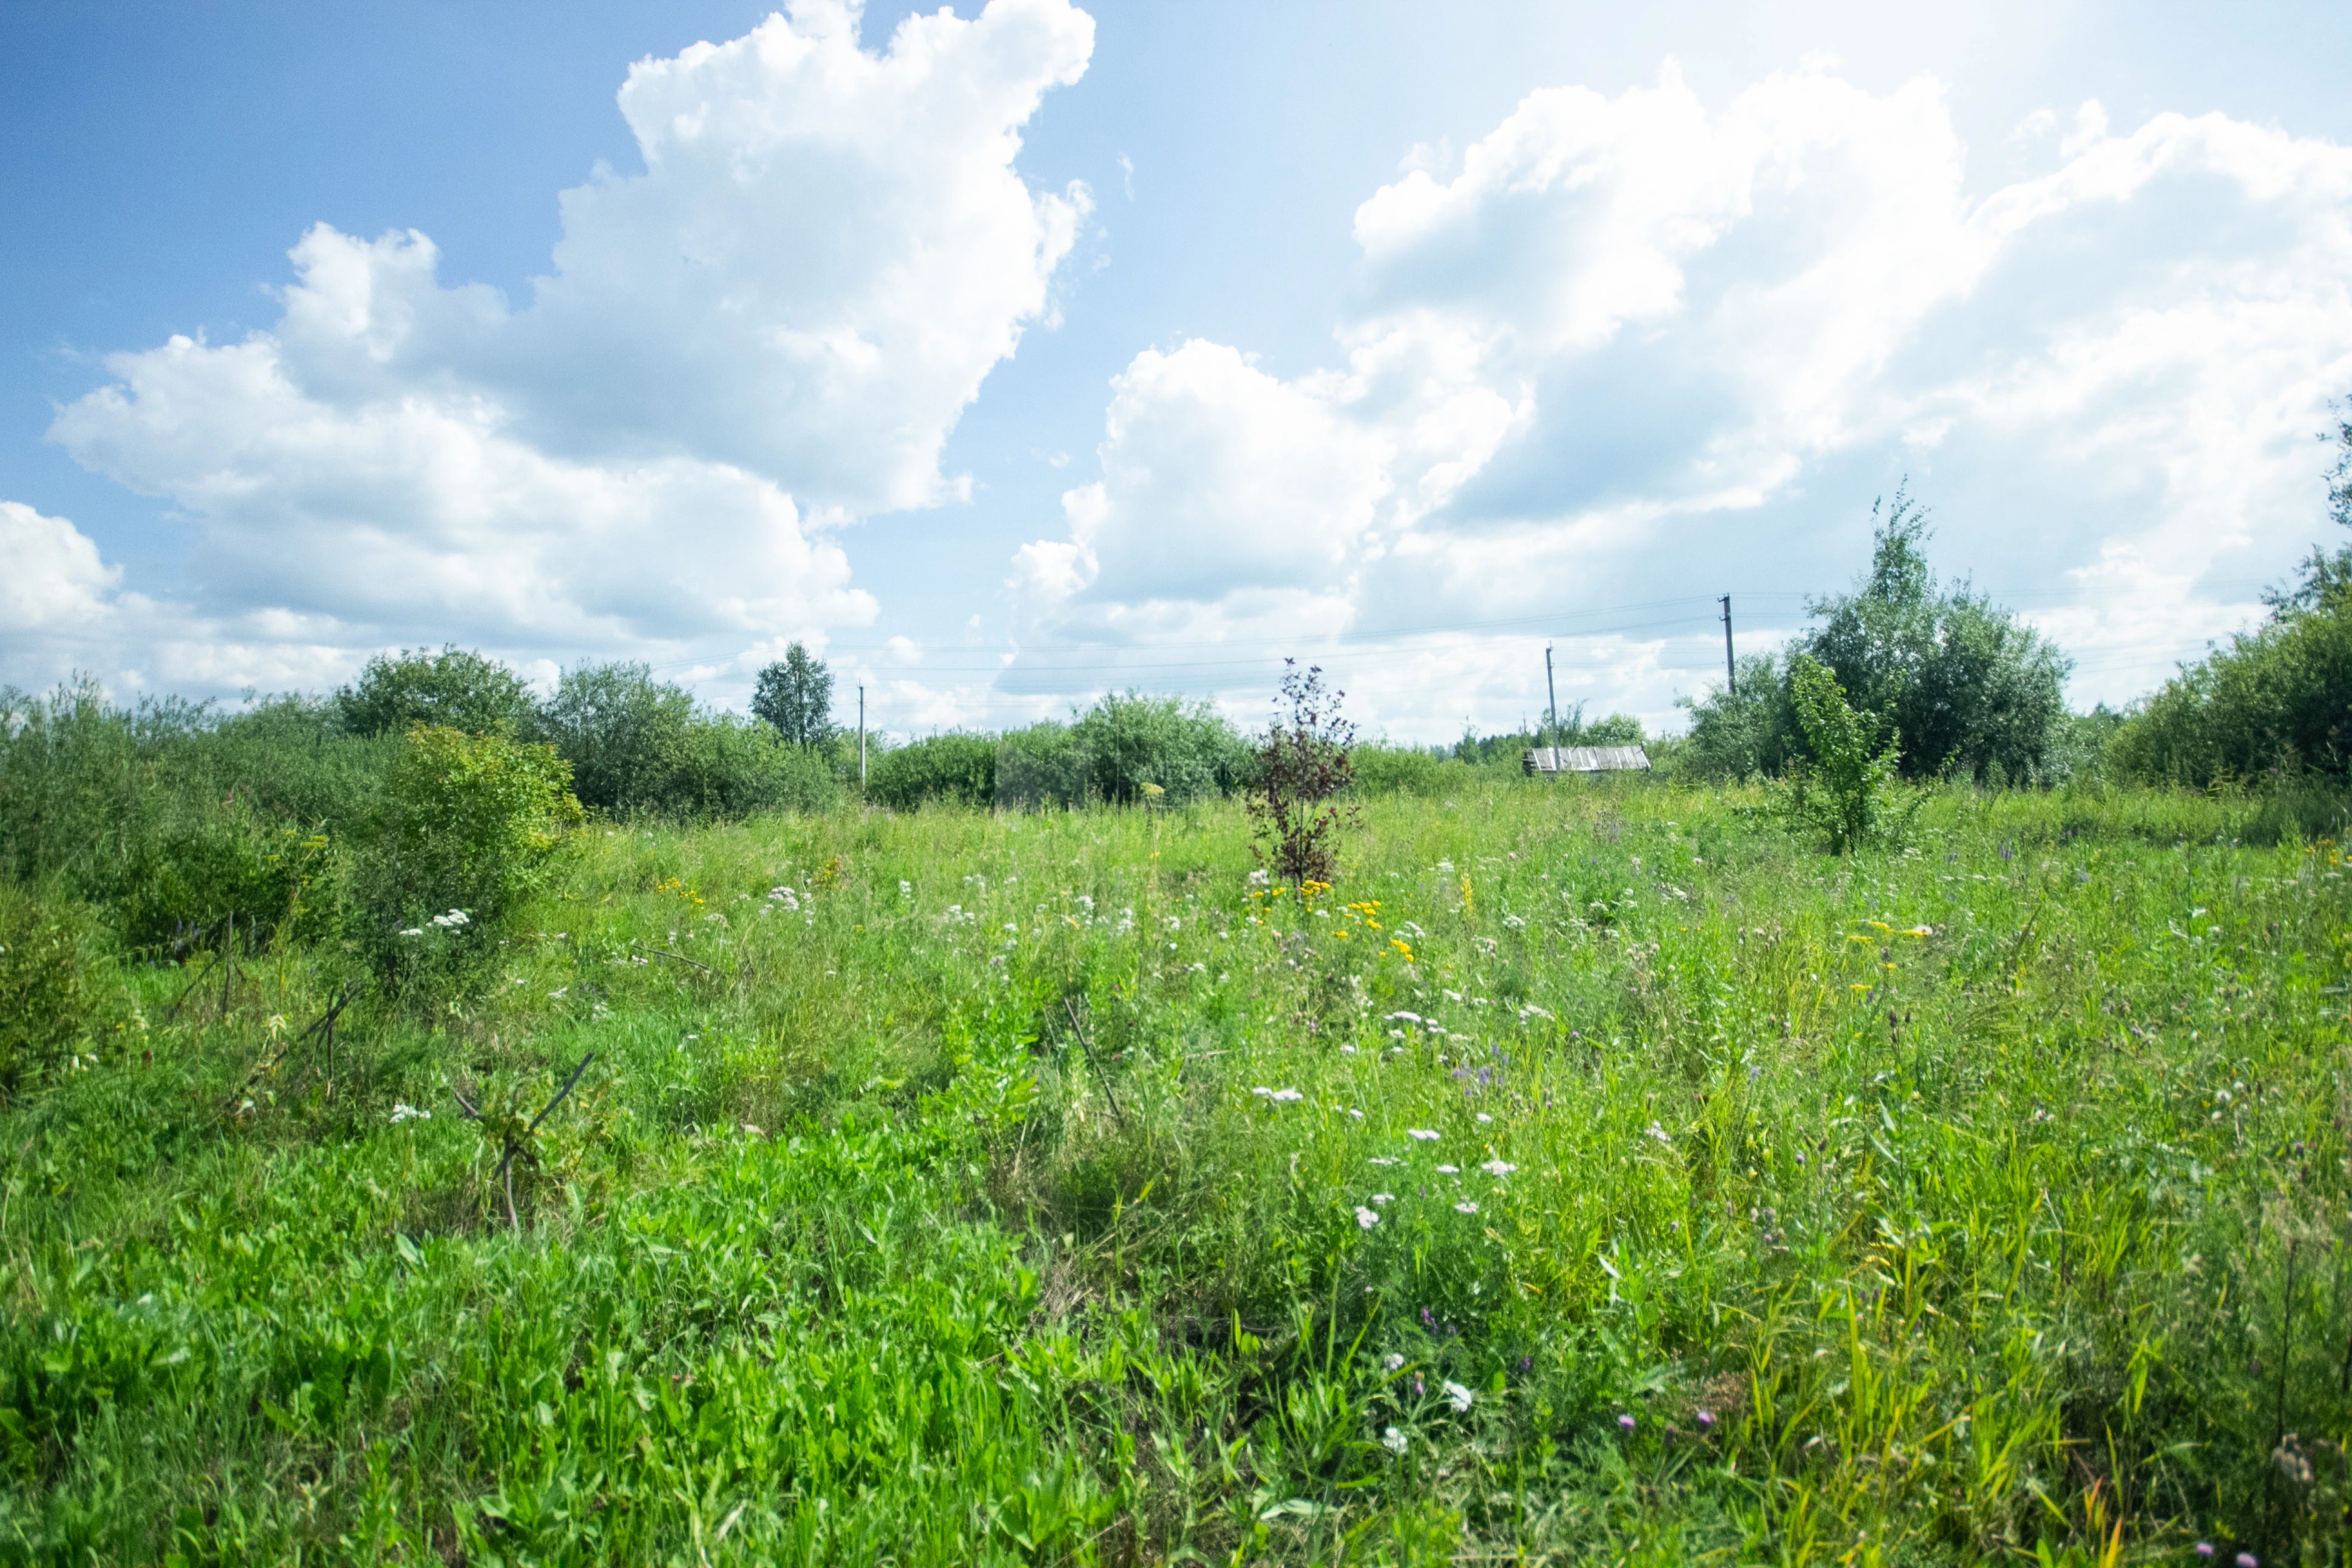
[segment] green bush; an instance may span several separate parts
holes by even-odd
[[[991,777],[991,800],[1003,807],[1066,807],[1096,799],[1092,761],[1071,726],[1049,720],[998,737]]]
[[[2176,783],[2202,787],[2224,781],[2311,774],[2341,782],[2352,767],[2352,594],[2345,594],[2309,608],[2284,605],[2269,623],[2186,669],[2137,708],[2106,747],[2109,764],[2123,777],[2154,783]]]
[[[381,822],[353,866],[352,912],[358,942],[382,969],[397,974],[457,966],[491,940],[499,925],[551,874],[566,829],[582,821],[581,805],[568,790],[569,767],[550,747],[491,732],[468,735],[449,727],[417,725],[405,737],[390,781]]]
[[[1896,745],[1877,714],[1854,709],[1828,667],[1801,653],[1791,661],[1790,688],[1812,759],[1792,763],[1779,805],[1783,818],[1800,834],[1820,834],[1833,852],[1842,854],[1885,837],[1894,819],[1893,792],[1900,763]]]
[[[342,725],[353,734],[366,736],[402,735],[414,724],[444,725],[472,733],[503,727],[527,731],[535,715],[534,705],[522,681],[502,663],[473,651],[446,645],[439,652],[421,648],[372,658],[356,684],[340,689],[333,699]]]
[[[1369,743],[1357,745],[1352,753],[1355,771],[1354,789],[1365,797],[1396,795],[1429,795],[1459,786],[1468,775],[1468,769],[1458,760],[1439,757],[1424,748]]]
[[[540,712],[537,728],[571,766],[574,792],[583,804],[617,816],[651,816],[675,819],[740,816],[773,809],[819,809],[835,798],[837,787],[828,752],[791,744],[765,722],[705,711],[682,687],[656,680],[644,664],[618,662],[579,667],[562,675],[557,692]]]
[[[21,1086],[65,1058],[97,1022],[101,1011],[96,919],[89,907],[57,894],[0,880],[0,1099],[13,1096]]]
[[[1824,624],[1792,645],[1790,661],[1741,660],[1735,686],[1694,703],[1690,742],[1677,762],[1693,778],[1732,778],[1780,773],[1793,760],[1819,761],[1799,715],[1793,688],[1794,656],[1808,656],[1826,667],[1856,704],[1889,722],[1905,775],[1915,778],[1958,774],[1993,784],[2057,779],[2071,758],[2063,689],[2071,662],[2032,628],[1966,585],[1940,588],[1923,554],[1927,514],[1901,493],[1875,531],[1873,564],[1853,593],[1815,601],[1808,609]]]
[[[1127,805],[1145,798],[1144,784],[1157,784],[1171,805],[1232,791],[1240,785],[1248,770],[1247,751],[1236,730],[1206,702],[1189,705],[1180,697],[1147,697],[1132,691],[1102,698],[1071,727],[1071,741],[1090,760],[1090,785],[1097,799]]]
[[[990,737],[956,731],[914,742],[884,753],[870,768],[867,797],[896,810],[911,810],[927,800],[987,806],[994,802],[999,742]]]

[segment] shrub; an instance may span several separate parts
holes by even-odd
[[[0,1097],[12,1097],[24,1083],[61,1060],[90,1028],[100,1011],[96,921],[89,907],[50,892],[0,881]]]
[[[928,800],[986,806],[994,802],[999,742],[984,736],[951,732],[915,742],[884,753],[871,767],[867,790],[868,797],[895,810],[911,810]]]
[[[1789,687],[1813,760],[1793,763],[1780,807],[1795,830],[1824,836],[1832,851],[1842,854],[1884,836],[1892,821],[1892,787],[1898,770],[1898,751],[1892,738],[1880,744],[1886,727],[1876,714],[1854,709],[1828,667],[1802,653],[1791,661]]]
[[[504,727],[526,731],[535,716],[533,701],[520,679],[501,663],[474,651],[446,646],[438,652],[421,648],[372,658],[356,683],[338,689],[333,700],[344,728],[360,736],[400,735],[417,723],[450,727],[468,733]]]
[[[2201,787],[2223,781],[2306,774],[2341,781],[2352,768],[2352,592],[2326,597],[2309,609],[2289,602],[2279,606],[2269,623],[2189,667],[2138,707],[2109,742],[2107,758],[2119,775],[2147,782],[2184,784]]]
[[[739,817],[776,810],[819,811],[835,800],[839,789],[831,763],[822,751],[789,742],[764,722],[722,714],[697,714],[664,744],[659,784],[641,806],[674,817]]]
[[[1353,726],[1337,716],[1343,692],[1327,691],[1317,666],[1301,672],[1287,658],[1276,702],[1277,715],[1256,751],[1255,790],[1248,804],[1258,838],[1271,839],[1271,854],[1253,841],[1253,852],[1292,883],[1334,883],[1338,876],[1337,835],[1343,823],[1353,820],[1354,809],[1330,804],[1351,784]]]
[[[419,966],[418,953],[449,954],[451,962],[478,949],[517,904],[548,877],[562,840],[562,831],[582,820],[581,807],[567,787],[571,770],[549,745],[519,742],[498,732],[467,735],[449,727],[417,725],[406,736],[392,774],[380,826],[354,868],[352,910],[361,942],[383,968],[404,973]]]
[[[1179,805],[1235,788],[1244,765],[1244,747],[1234,727],[1204,701],[1188,706],[1180,697],[1150,698],[1132,691],[1103,697],[1071,727],[1070,741],[1088,759],[1091,788],[1097,799],[1129,805],[1146,797],[1145,784],[1157,785],[1168,805]]]
[[[1354,773],[1353,788],[1366,797],[1391,795],[1429,795],[1457,784],[1467,773],[1463,763],[1451,758],[1443,758],[1423,748],[1383,745],[1358,745],[1351,752]]]
[[[1097,797],[1092,762],[1070,725],[1046,721],[998,737],[991,780],[992,803],[1002,807],[1034,807],[1078,805]]]
[[[1692,776],[1738,777],[1780,772],[1794,759],[1820,762],[1795,706],[1793,655],[1808,656],[1826,667],[1856,704],[1887,721],[1906,777],[1954,773],[1994,784],[2053,778],[2066,759],[2063,685],[2071,662],[2032,629],[1965,584],[1941,589],[1924,558],[1927,513],[1901,492],[1875,531],[1873,564],[1852,594],[1814,601],[1808,609],[1824,624],[1793,646],[1790,662],[1777,668],[1771,659],[1742,661],[1737,686],[1693,704],[1691,742],[1680,762]]]

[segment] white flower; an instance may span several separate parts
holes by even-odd
[[[1252,1089],[1253,1095],[1262,1097],[1271,1097],[1273,1089],[1263,1086],[1258,1086]]]
[[[1394,1157],[1370,1157],[1368,1163],[1375,1166],[1392,1166],[1402,1163],[1401,1160]]]
[[[1354,1210],[1356,1220],[1361,1229],[1370,1230],[1379,1222],[1379,1215],[1370,1208],[1358,1205]]]
[[[1453,1205],[1456,1212],[1467,1215],[1474,1215],[1479,1212],[1479,1206],[1475,1202],[1465,1200]]]
[[[429,1110],[416,1108],[403,1102],[395,1104],[391,1115],[391,1122],[395,1125],[413,1120],[429,1120],[431,1116]]]
[[[1359,1109],[1349,1108],[1348,1111],[1349,1116],[1352,1119],[1360,1121],[1364,1119],[1364,1113]]]
[[[898,885],[899,890],[902,898],[910,898],[914,895],[911,881],[900,879]]]
[[[1406,1130],[1408,1137],[1420,1142],[1433,1142],[1438,1140],[1441,1135],[1437,1131],[1409,1128]]]
[[[568,993],[568,985],[557,989],[548,994],[551,999],[561,999]]]
[[[397,933],[403,937],[421,937],[424,933],[423,928],[405,928]]]
[[[1496,1178],[1504,1177],[1516,1172],[1517,1165],[1496,1157],[1485,1163],[1479,1167]]]
[[[1412,1012],[1401,1010],[1386,1016],[1384,1021],[1417,1024],[1422,1022],[1420,1016]]]
[[[1394,1201],[1393,1194],[1386,1193],[1379,1193],[1371,1195],[1370,1202],[1375,1205],[1383,1205],[1391,1202]]]
[[[1262,868],[1252,870],[1247,876],[1246,885],[1252,888],[1265,888],[1270,884],[1269,871]]]
[[[1339,1048],[1340,1054],[1349,1055],[1358,1054],[1358,1049],[1355,1046],[1343,1044]],[[1205,967],[1195,965],[1196,968]]]
[[[1435,1168],[1438,1173],[1451,1175],[1459,1173],[1459,1167],[1449,1163],[1440,1163]]]
[[[1405,1363],[1405,1359],[1402,1354],[1391,1353],[1382,1357],[1381,1365],[1384,1371],[1392,1373],[1402,1369]],[[1389,1429],[1392,1434],[1396,1429],[1392,1427]]]
[[[1444,872],[1450,872],[1455,869],[1454,864],[1448,859],[1443,859],[1436,864],[1435,869]]]
[[[1523,918],[1511,914],[1505,917],[1504,923],[1507,929],[1523,929],[1527,923]]]
[[[469,923],[469,918],[463,910],[452,909],[447,913],[446,918],[451,926],[462,926]]]
[[[1460,1005],[1464,1000],[1463,994],[1457,991],[1447,989],[1442,993],[1448,1000]]]
[[[1273,1092],[1269,1097],[1272,1101],[1277,1103],[1284,1103],[1298,1101],[1304,1098],[1303,1091],[1294,1088],[1286,1088]]]
[[[1407,1439],[1396,1426],[1391,1426],[1386,1427],[1381,1439],[1381,1445],[1392,1454],[1402,1456],[1407,1449]]]
[[[1646,1135],[1664,1144],[1671,1144],[1670,1136],[1654,1121],[1646,1130]]]
[[[1491,1123],[1493,1120],[1491,1114],[1480,1112],[1475,1115],[1475,1120],[1481,1123]]]
[[[1447,1381],[1441,1384],[1442,1390],[1457,1413],[1465,1413],[1472,1408],[1475,1402],[1475,1394],[1469,1388],[1458,1383]]]

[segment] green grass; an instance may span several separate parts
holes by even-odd
[[[1789,842],[1743,792],[1470,782],[1456,799],[1371,803],[1333,892],[1255,891],[1239,806],[1037,816],[835,814],[689,830],[593,829],[474,994],[429,1008],[370,994],[326,1037],[299,1037],[333,990],[337,954],[284,950],[220,974],[125,965],[123,1025],[1,1113],[0,1557],[22,1562],[769,1563],[2189,1561],[2199,1539],[2281,1563],[2343,1552],[2349,1438],[2347,871],[2334,844],[2259,844],[2254,806],[2166,794],[1938,795],[1905,850],[1832,859]],[[533,1113],[593,1054],[501,1183],[504,1141],[459,1111]]]

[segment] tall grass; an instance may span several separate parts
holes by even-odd
[[[2347,1496],[2347,893],[2336,844],[2255,840],[2260,802],[2116,790],[1933,796],[1901,850],[1821,857],[1771,828],[1759,791],[1469,778],[1446,796],[1373,798],[1329,894],[1255,885],[1239,805],[1020,815],[835,812],[677,830],[592,826],[564,880],[523,912],[486,993],[425,1016],[373,994],[318,1034],[328,984],[292,943],[227,971],[122,963],[124,1026],[3,1112],[0,1551],[19,1561],[868,1562],[1906,1562],[2184,1560],[2197,1540],[2277,1563],[2341,1552]],[[543,1123],[507,1210],[496,1140],[459,1105],[543,1105],[584,1057],[580,1086]]]

